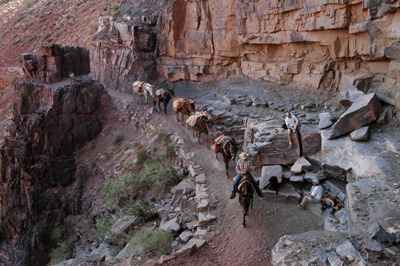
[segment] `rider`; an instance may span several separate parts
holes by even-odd
[[[233,184],[232,193],[229,198],[234,199],[235,198],[238,187],[243,177],[248,173],[251,180],[257,193],[260,197],[263,197],[263,194],[257,183],[252,176],[250,172],[252,169],[252,165],[251,161],[247,160],[247,158],[249,154],[245,152],[242,152],[239,156],[240,158],[237,163],[236,168],[236,172],[238,173]]]

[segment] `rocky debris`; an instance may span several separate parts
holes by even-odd
[[[195,177],[195,183],[198,184],[205,184],[206,182],[206,178],[204,174],[201,174]]]
[[[190,194],[192,192],[196,189],[196,187],[195,183],[191,180],[187,178],[187,179],[182,180],[179,184],[171,188],[171,193],[172,193],[179,196],[184,195]]]
[[[340,91],[339,96],[339,103],[344,107],[347,109],[348,108],[360,97],[364,95],[364,92],[361,91],[357,89],[358,88],[350,84],[346,84],[346,85],[343,90]]]
[[[304,175],[304,180],[310,183],[311,183],[315,182],[313,181],[317,179],[319,180],[318,175],[312,172],[306,172]]]
[[[273,176],[277,177],[278,179],[278,183],[282,183],[282,176],[283,170],[282,166],[278,165],[272,165],[270,166],[263,166],[262,169],[260,183],[260,189],[264,189],[269,183],[269,179]]]
[[[347,258],[351,261],[355,261],[359,265],[366,265],[366,262],[359,252],[357,251],[353,245],[349,240],[346,240],[344,241],[336,247],[336,252],[339,256]]]
[[[191,230],[186,230],[182,232],[179,236],[180,239],[184,242],[188,242],[190,238],[192,238],[194,234]]]
[[[187,244],[177,251],[172,254],[174,257],[185,255],[190,255],[194,252],[199,248],[200,248],[206,244],[206,241],[201,239],[191,239]]]
[[[137,219],[137,217],[135,216],[123,216],[114,223],[110,229],[111,234],[110,238],[119,238],[123,237],[125,232],[133,228]]]
[[[369,126],[364,126],[350,133],[350,136],[352,140],[357,141],[367,141],[369,139],[370,129],[369,131]]]
[[[374,121],[378,118],[382,111],[381,103],[378,99],[375,94],[371,93],[359,97],[350,107],[339,119],[333,126],[332,132],[327,139],[333,139],[355,130],[360,128]]]
[[[303,172],[307,172],[310,168],[312,166],[310,162],[304,157],[299,157],[291,168],[291,172],[295,174],[299,174]]]
[[[122,250],[117,254],[116,259],[120,261],[122,261],[126,260],[134,255],[136,255],[140,254],[144,252],[144,249],[138,246],[134,246],[134,247],[128,242]]]
[[[323,113],[320,113],[319,116],[319,121],[318,128],[321,129],[325,129],[331,126],[334,122],[334,118],[331,113],[327,112]]]

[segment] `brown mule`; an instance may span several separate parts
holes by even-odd
[[[229,178],[228,171],[228,164],[230,159],[235,160],[237,151],[238,151],[238,146],[236,143],[235,139],[229,136],[224,135],[222,132],[216,132],[213,139],[211,142],[211,150],[212,150],[216,153],[216,157],[218,160],[217,154],[220,153],[223,155],[226,171],[226,177]]]

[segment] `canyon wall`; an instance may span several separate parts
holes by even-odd
[[[78,186],[74,186],[76,168],[74,151],[86,142],[96,138],[103,128],[104,120],[102,113],[109,100],[109,95],[101,84],[87,77],[75,80],[72,84],[61,87],[44,85],[21,79],[14,82],[15,96],[13,126],[8,129],[8,137],[0,140],[0,265],[47,265],[49,252],[56,244],[52,236],[53,229],[64,225],[64,218],[70,214],[80,214],[82,210],[82,193]]]
[[[178,0],[169,2],[159,21],[158,45],[160,53],[157,59],[159,72],[171,81],[182,80],[207,81],[226,77],[236,74],[241,74],[250,77],[284,84],[294,82],[325,90],[336,91],[350,83],[365,91],[371,89],[394,100],[399,87],[399,62],[400,16],[399,1],[367,0],[289,0],[285,1],[273,0],[247,0],[235,1],[213,0]]]

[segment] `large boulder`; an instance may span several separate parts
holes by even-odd
[[[313,155],[317,153],[321,150],[321,137],[320,133],[318,129],[303,125],[300,129],[301,140],[302,146],[302,155],[304,156],[308,156]]]
[[[263,166],[262,169],[260,183],[260,188],[262,189],[266,187],[268,185],[270,177],[275,176],[278,178],[278,183],[281,183],[282,181],[282,177],[283,169],[281,165],[273,165],[271,166]]]
[[[295,174],[299,174],[303,172],[307,172],[311,166],[311,164],[305,157],[302,157],[298,158],[294,165],[291,168],[291,172]]]
[[[364,92],[361,91],[357,89],[358,88],[350,84],[347,84],[344,89],[340,92],[339,97],[339,102],[343,107],[348,108],[352,105],[355,100],[364,95]]]
[[[364,126],[369,124],[374,121],[378,118],[382,111],[381,103],[375,94],[371,93],[358,97],[356,102],[354,102],[346,112],[340,117],[338,121],[334,124],[332,132],[329,137],[329,139],[333,139],[360,128]]]
[[[331,126],[334,122],[334,118],[331,113],[327,112],[323,113],[320,113],[319,116],[319,121],[318,128],[321,129],[325,129]]]

